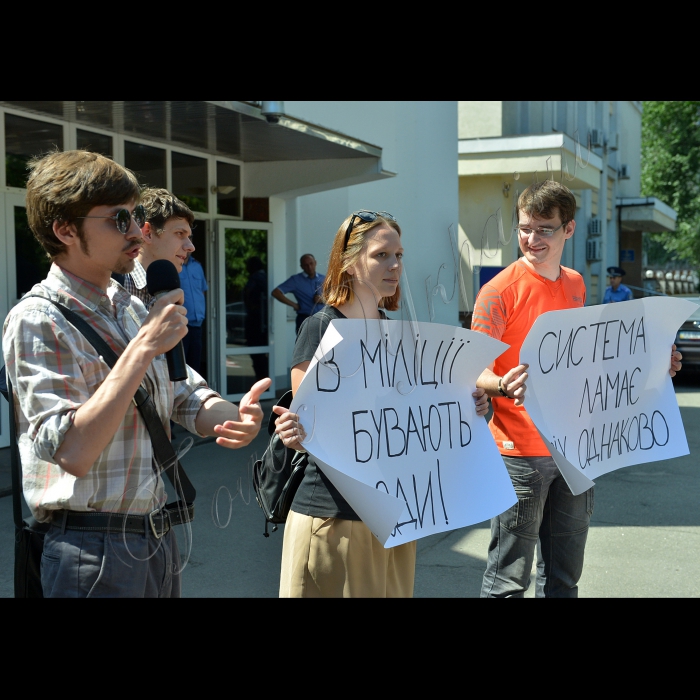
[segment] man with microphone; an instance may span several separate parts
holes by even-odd
[[[257,434],[263,417],[258,398],[270,385],[269,378],[257,382],[236,408],[208,387],[202,378],[190,371],[184,381],[171,381],[164,355],[180,343],[188,328],[181,288],[161,293],[149,311],[110,277],[112,273],[130,274],[144,245],[145,211],[141,205],[138,181],[130,171],[101,155],[84,151],[53,152],[31,162],[26,201],[29,226],[53,262],[47,277],[8,313],[3,334],[3,347],[8,377],[12,385],[25,498],[36,520],[51,523],[44,542],[41,574],[44,597],[180,597],[180,561],[174,532],[162,510],[167,500],[162,477],[153,467],[153,450],[149,433],[133,398],[140,385],[147,391],[164,426],[171,418],[195,434],[215,437],[218,445],[235,450],[250,443]],[[119,357],[113,368],[49,300],[57,301],[87,321]]]

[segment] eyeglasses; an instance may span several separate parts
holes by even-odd
[[[146,213],[143,205],[137,205],[132,213],[125,209],[119,210],[116,215],[110,216],[91,216],[75,217],[79,219],[95,218],[102,219],[110,219],[114,220],[118,230],[124,235],[130,230],[132,217],[140,229],[144,227],[146,220]]]
[[[519,226],[514,229],[516,233],[524,237],[527,237],[531,234],[535,234],[543,238],[547,238],[550,237],[564,226],[569,223],[568,221],[563,223],[555,229],[547,228],[541,228],[535,229],[524,227]]]
[[[373,212],[365,210],[360,210],[362,211],[354,212],[347,229],[345,235],[343,250],[344,253],[346,251],[349,240],[350,234],[354,225],[355,219],[358,218],[367,223],[375,221],[378,216],[395,222],[397,218],[385,211]]]

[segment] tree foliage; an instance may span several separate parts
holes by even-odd
[[[642,195],[656,197],[675,209],[678,215],[675,231],[651,234],[648,249],[650,263],[662,263],[672,259],[700,266],[700,101],[648,101],[643,104],[641,189]]]
[[[259,257],[266,269],[267,263],[267,231],[254,229],[227,229],[225,235],[226,297],[228,302],[241,300],[244,288],[249,278],[250,274],[247,269],[246,262],[249,258],[255,256]]]

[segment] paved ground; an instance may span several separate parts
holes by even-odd
[[[700,597],[700,470],[696,459],[700,452],[700,374],[682,373],[675,385],[691,452],[687,457],[617,470],[597,480],[595,508],[580,591],[581,597]],[[182,460],[197,489],[197,516],[192,528],[193,542],[186,570],[183,575],[183,592],[186,597],[250,597],[275,598],[277,593],[283,529],[263,538],[264,520],[250,489],[250,469],[253,459],[264,451],[266,438],[264,434],[242,451],[226,451],[209,441],[199,441]],[[415,597],[478,597],[488,541],[488,523],[482,524],[419,540]],[[0,498],[0,597],[12,597],[12,531],[11,498]],[[217,503],[219,526],[226,525],[230,507],[231,518],[226,527],[215,526]],[[265,402],[265,412],[269,413],[270,402]]]

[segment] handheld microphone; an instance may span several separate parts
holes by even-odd
[[[148,292],[157,298],[170,291],[180,288],[180,279],[175,265],[168,260],[156,260],[149,265],[146,271]],[[170,381],[176,381],[187,379],[187,368],[183,344],[180,340],[175,347],[165,353],[167,362]]]

